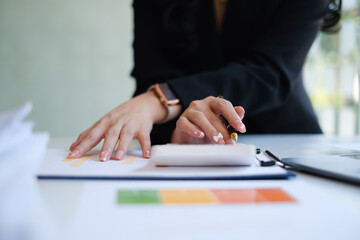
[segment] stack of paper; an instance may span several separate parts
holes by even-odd
[[[24,121],[25,117],[31,112],[32,107],[31,103],[27,103],[19,108],[5,113],[0,113],[0,207],[0,239],[24,239],[24,236],[29,236],[28,231],[32,231],[30,224],[31,205],[34,194],[34,184],[35,174],[45,152],[48,139],[47,133],[37,134],[32,133],[33,122]]]

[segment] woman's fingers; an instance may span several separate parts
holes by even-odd
[[[129,145],[136,135],[142,147],[143,153],[143,158],[150,158],[151,152],[150,130],[138,130],[130,124],[123,126],[119,124],[115,124],[106,130],[101,130],[102,128],[98,125],[97,125],[88,131],[88,130],[79,136],[78,140],[72,145],[73,149],[69,156],[71,158],[78,158],[84,155],[88,151],[99,143],[103,137],[105,139],[104,143],[100,152],[99,159],[101,161],[108,161],[111,157],[117,143],[119,141],[114,157],[115,160],[122,160],[126,155]],[[140,124],[134,124],[137,126]]]
[[[226,142],[226,145],[236,145],[236,141],[232,139],[228,139]]]
[[[151,156],[151,147],[150,136],[148,132],[149,131],[140,131],[137,137],[142,149],[142,153],[144,158],[148,158],[148,160]]]
[[[209,110],[208,114],[208,118],[211,124],[220,132],[221,132],[224,138],[225,144],[227,141],[227,140],[231,139],[230,135],[227,129],[227,126],[221,116],[220,116],[216,114],[210,110]]]
[[[202,131],[204,131],[205,135],[210,139],[211,139],[213,143],[220,144],[225,144],[224,138],[223,134],[214,127],[203,112],[202,111],[194,110],[189,110],[186,117],[187,117],[189,121],[197,126],[199,126]]]
[[[102,138],[105,138],[104,144],[101,151],[99,158],[104,161],[109,160],[118,141],[117,151],[115,155],[115,159],[123,159],[126,154],[129,145],[133,138],[138,138],[142,145],[144,152],[144,156],[150,156],[150,141],[149,134],[154,123],[157,122],[166,117],[167,112],[162,105],[153,91],[149,91],[139,95],[120,105],[100,119],[93,127],[80,135],[76,142],[71,145],[71,152],[69,157],[74,158],[80,157],[100,142]],[[146,129],[144,133],[139,134],[141,129]]]
[[[107,131],[105,135],[105,139],[104,143],[100,152],[99,160],[102,161],[106,161],[110,159],[116,145],[116,144],[118,141],[121,128],[121,125],[114,125]]]
[[[127,152],[129,146],[131,142],[134,137],[135,130],[133,130],[131,126],[125,125],[122,129],[120,133],[119,143],[114,157],[115,160],[123,160]]]
[[[242,133],[246,132],[245,126],[242,121],[241,118],[235,110],[232,104],[228,101],[224,99],[218,98],[215,99],[217,100],[211,100],[210,105],[211,109],[216,113],[221,114],[228,122],[228,123],[238,131]]]
[[[204,134],[214,143],[221,144],[236,144],[231,138],[227,128],[227,124],[231,125],[236,130],[243,133],[246,131],[245,125],[241,122],[245,112],[242,107],[235,107],[228,101],[224,99],[212,97],[208,97],[204,99],[193,101],[180,117],[178,120],[176,129],[186,134],[190,137],[193,137],[193,140],[187,140],[183,135],[179,134],[179,131],[174,131],[175,135],[174,139],[180,142],[184,143],[198,141],[204,136],[200,136]]]
[[[242,120],[244,118],[245,112],[244,108],[240,106],[237,106],[233,108],[235,109],[235,110],[241,119]]]
[[[101,126],[97,125],[96,126],[92,128],[89,132],[77,146],[73,149],[69,155],[69,158],[77,158],[81,157],[87,152],[99,143],[103,137],[106,130],[106,129]]]
[[[110,159],[117,142],[118,144],[115,154],[114,159],[119,160],[124,159],[131,141],[136,137],[140,143],[142,148],[142,153],[144,158],[150,158],[151,152],[150,134],[151,128],[155,118],[151,114],[158,111],[152,107],[150,96],[144,94],[142,97],[135,98],[121,105],[104,117],[96,124],[91,128],[80,134],[78,138],[70,147],[71,152],[69,158],[77,158],[82,156],[88,151],[99,143],[102,138],[106,138],[99,157],[101,161],[106,161]],[[245,110],[241,107],[233,107],[229,101],[213,97],[208,97],[202,100],[193,101],[190,105],[184,112],[177,122],[177,129],[182,129],[176,132],[184,133],[177,136],[180,142],[185,143],[192,142],[209,143],[209,141],[218,144],[232,144],[229,134],[220,116],[224,117],[230,125],[240,132],[245,132],[246,130],[242,120]]]
[[[73,151],[75,147],[79,145],[80,143],[86,136],[92,128],[90,128],[88,129],[79,135],[78,139],[70,146],[70,150]]]
[[[188,120],[185,116],[181,116],[178,120],[176,124],[178,128],[179,128],[186,133],[190,135],[195,137],[196,138],[203,138],[205,135],[206,134],[202,131]]]
[[[244,108],[240,106],[237,106],[234,108],[237,113],[239,116],[241,120],[242,121],[245,115],[245,112]],[[242,133],[245,133],[246,132],[246,128],[245,123],[243,126]]]

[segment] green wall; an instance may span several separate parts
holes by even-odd
[[[132,50],[131,46],[132,42],[133,20],[131,4],[131,0],[104,0],[100,1],[90,0],[0,0],[0,112],[20,105],[26,101],[30,101],[34,104],[33,112],[28,118],[35,122],[35,131],[48,131],[52,137],[75,137],[82,131],[91,125],[107,112],[131,97],[135,84],[134,80],[130,77],[130,72],[133,65]]]

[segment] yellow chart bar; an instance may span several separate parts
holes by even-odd
[[[75,160],[74,162],[69,165],[75,167],[81,166],[86,160],[88,160],[91,156],[92,155],[87,155],[85,156],[84,156]]]
[[[130,155],[126,156],[126,157],[122,162],[122,164],[126,165],[131,164],[133,163],[137,156],[135,155]]]
[[[210,191],[206,189],[186,189],[182,190],[174,189],[162,189],[164,190],[160,190],[160,193],[164,203],[167,204],[213,204],[217,203],[216,199],[215,199]]]

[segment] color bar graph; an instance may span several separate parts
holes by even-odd
[[[167,205],[186,204],[233,204],[256,203],[287,203],[296,202],[296,200],[280,188],[271,188],[247,189],[242,189],[170,189],[148,190],[118,190],[117,195],[117,202],[119,205],[128,204],[163,204]]]

